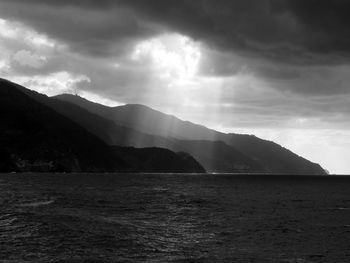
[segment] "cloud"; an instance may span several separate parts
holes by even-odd
[[[143,39],[128,47],[124,53],[117,56],[101,57],[85,55],[70,49],[66,44],[17,23],[2,20],[0,24],[4,30],[0,39],[2,54],[1,71],[7,74],[10,78],[39,91],[54,94],[75,89],[88,94],[110,99],[118,103],[143,103],[182,116],[182,117],[210,125],[219,122],[226,127],[293,127],[298,126],[307,128],[313,126],[321,127],[330,123],[337,127],[344,126],[343,122],[348,123],[349,102],[344,95],[349,93],[350,69],[348,65],[321,65],[303,66],[267,61],[254,57],[248,57],[230,52],[213,49],[204,44],[177,33],[169,33]],[[211,119],[203,116],[204,107],[211,110]],[[63,76],[75,81],[62,81]]]
[[[349,33],[344,25],[349,24],[348,18],[349,4],[345,1],[340,0],[330,1],[323,0],[319,1],[269,0],[242,0],[232,1],[228,0],[214,1],[200,0],[196,1],[176,0],[165,1],[153,0],[138,1],[134,0],[124,0],[122,4],[135,10],[148,19],[157,21],[173,29],[184,33],[218,48],[241,53],[246,55],[264,57],[274,60],[283,60],[290,63],[327,63],[331,60],[337,61],[342,60],[349,61]]]
[[[20,50],[15,54],[13,59],[20,65],[23,66],[27,66],[35,68],[38,68],[44,65],[46,60],[46,58],[30,52],[31,51],[25,50]]]
[[[72,5],[64,1],[5,1],[0,2],[0,16],[11,21],[18,21],[41,32],[54,39],[65,44],[75,52],[96,56],[115,56],[122,53],[131,45],[139,40],[155,33],[155,31],[145,23],[139,23],[134,13],[124,8],[104,6],[107,8],[90,9],[89,1],[78,1]],[[103,3],[98,6],[104,7]]]
[[[79,84],[83,82],[87,83],[91,82],[89,78],[83,75],[74,75],[67,72],[62,71],[62,72],[53,73],[46,76],[37,76],[33,77],[19,76],[13,77],[12,80],[28,88],[36,91],[42,93],[44,93],[50,96],[53,96],[64,93],[71,93],[71,94],[75,93],[76,89]]]
[[[199,0],[195,1],[181,0],[113,0],[89,1],[54,1],[34,0],[30,1],[8,0],[3,0],[0,5],[0,15],[9,19],[20,21],[64,42],[76,51],[101,56],[107,56],[125,51],[125,47],[136,41],[162,33],[166,30],[175,31],[189,36],[196,40],[202,41],[213,47],[249,56],[257,56],[279,61],[281,60],[291,63],[330,63],[330,61],[349,61],[349,42],[350,34],[345,25],[349,24],[348,12],[350,8],[348,1],[336,0],[332,1],[324,0],[315,1],[291,0],[225,0],[217,1]]]
[[[309,41],[305,42],[305,46],[320,53],[334,53],[336,52],[340,55],[348,57],[349,53],[350,33],[346,25],[349,25],[350,21],[348,13],[350,9],[350,2],[342,0],[324,1],[317,1],[313,0],[309,1],[295,0],[289,0],[288,3],[291,11],[303,26],[305,31],[308,35]]]
[[[19,21],[52,38],[58,43],[64,44],[73,52],[88,56],[119,59],[132,51],[134,46],[146,39],[151,39],[170,31],[178,32],[206,45],[207,51],[202,57],[200,70],[203,75],[222,76],[229,76],[246,69],[263,78],[275,80],[295,80],[294,88],[305,80],[314,78],[322,71],[335,72],[334,83],[349,71],[341,75],[333,70],[333,65],[348,65],[350,36],[344,26],[349,20],[344,10],[349,10],[349,4],[342,0],[328,1],[314,1],[264,0],[228,0],[214,1],[200,0],[196,1],[180,0],[149,0],[137,1],[133,0],[73,1],[58,1],[30,0],[25,2],[17,0],[5,0],[0,3],[0,15],[9,20]],[[312,82],[309,89],[296,89],[296,92],[306,93],[314,89]],[[320,92],[333,91],[319,85]],[[338,92],[346,91],[342,84]],[[324,65],[323,71],[316,68]],[[335,86],[330,82],[328,86]]]

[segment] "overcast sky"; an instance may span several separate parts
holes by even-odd
[[[79,94],[89,99],[109,105],[132,103],[141,103],[182,118],[224,131],[254,134],[263,138],[272,140],[315,162],[334,173],[350,173],[350,59],[350,1],[342,0],[116,0],[0,0],[0,76],[19,83],[29,88],[51,95],[67,92]]]

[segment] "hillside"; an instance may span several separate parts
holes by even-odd
[[[181,120],[173,116],[159,112],[143,105],[133,104],[115,107],[109,107],[91,102],[78,96],[64,94],[55,97],[56,99],[76,104],[94,114],[114,122],[115,124],[133,129],[143,133],[159,136],[166,139],[161,144],[157,140],[152,142],[155,145],[169,148],[173,150],[179,149],[184,149],[203,163],[207,170],[220,172],[245,171],[267,173],[313,174],[327,174],[320,165],[313,163],[283,147],[273,142],[261,139],[253,135],[233,134],[227,134],[210,129],[203,126],[186,121]],[[202,141],[201,151],[197,151],[199,143],[194,147],[190,146],[193,141]],[[216,149],[214,155],[210,152],[212,148]],[[225,144],[217,144],[218,140]],[[203,146],[204,140],[208,146]],[[229,148],[232,153],[227,154]],[[235,169],[241,166],[241,170]],[[209,142],[215,142],[214,145]],[[222,157],[218,157],[220,153]],[[224,162],[223,164],[218,158]]]
[[[0,118],[1,122],[0,135],[0,172],[21,171],[98,172],[132,171],[143,172],[204,172],[202,166],[191,157],[186,156],[182,153],[175,153],[168,150],[155,148],[143,149],[116,147],[110,146],[75,122],[71,119],[65,117],[48,105],[52,99],[0,78]],[[76,111],[77,106],[65,103],[55,107],[63,111],[63,107],[67,110],[83,119],[82,123],[90,121],[100,127],[94,130],[100,132],[101,137],[109,135],[101,133],[103,125],[115,125],[112,122],[90,114],[84,114],[82,109]]]
[[[92,131],[96,135],[103,139],[102,133],[110,130],[109,134],[114,134],[115,139],[111,140],[104,140],[111,145],[145,147],[153,146],[167,148],[176,152],[180,151],[189,153],[199,161],[208,172],[262,172],[263,170],[260,164],[234,148],[222,142],[205,140],[183,140],[180,138],[174,138],[168,135],[165,129],[159,127],[159,123],[180,121],[179,119],[156,111],[156,118],[149,118],[142,116],[142,112],[135,111],[130,115],[117,112],[117,116],[121,118],[123,115],[123,120],[116,122],[112,122],[115,124],[114,129],[110,129],[111,125],[107,126],[102,126],[97,124],[104,122],[100,120],[96,124],[88,114],[94,115],[94,119],[102,118],[107,122],[107,118],[113,119],[113,113],[116,111],[110,111],[111,108],[95,103],[89,101],[74,95],[64,94],[54,97],[55,101],[47,101],[45,98],[45,103],[67,117],[77,122],[88,130]],[[136,131],[142,128],[135,119],[140,118],[140,123],[151,124],[152,130],[148,129],[144,132]],[[150,112],[150,108],[140,105],[129,105],[139,110],[145,109],[145,113]],[[155,135],[147,134],[146,132],[152,132],[156,127],[161,130]],[[135,124],[131,129],[121,125],[130,125]],[[71,102],[70,105],[61,104],[65,102]],[[88,112],[82,112],[82,108],[88,110]],[[35,98],[43,101],[41,96]],[[90,121],[83,122],[84,119],[89,119]],[[117,107],[117,109],[124,109],[124,107]],[[136,113],[141,114],[138,118]],[[166,118],[171,118],[168,122]],[[190,121],[185,123],[190,125]],[[123,136],[120,136],[122,130]],[[169,133],[173,130],[170,128]],[[102,129],[102,131],[97,130]]]
[[[104,118],[112,121],[117,124],[150,134],[166,137],[189,140],[198,140],[196,139],[215,141],[217,138],[219,132],[212,130],[200,125],[192,123],[188,121],[183,121],[174,116],[162,113],[144,105],[136,104],[128,104],[123,106],[111,107],[91,102],[81,97],[69,94],[64,94],[53,97],[55,98],[64,101],[70,102]]]

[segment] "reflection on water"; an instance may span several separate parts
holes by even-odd
[[[54,201],[55,200],[50,200],[48,201],[42,201],[32,202],[19,204],[18,206],[25,207],[34,207],[46,205],[52,204]]]
[[[123,175],[89,174],[69,174],[65,175],[53,174],[0,175],[0,262],[350,262],[350,251],[348,247],[350,239],[350,178],[340,178],[255,176],[209,175],[159,175],[127,174]]]

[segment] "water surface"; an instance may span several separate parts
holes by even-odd
[[[0,180],[0,262],[269,262],[333,262],[350,262],[350,177],[318,177],[243,175],[109,174],[2,174]]]

